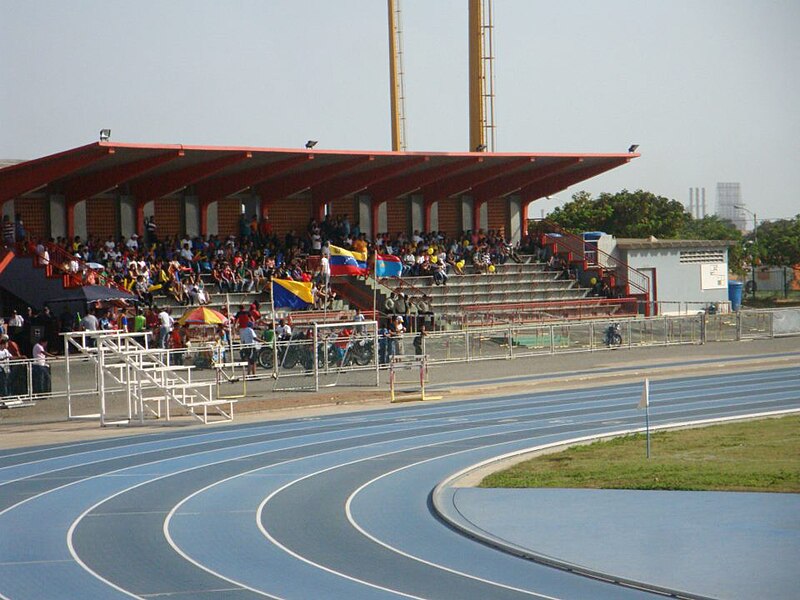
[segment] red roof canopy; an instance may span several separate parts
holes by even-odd
[[[636,153],[603,154],[511,153],[442,153],[292,149],[135,144],[101,141],[0,169],[0,202],[38,192],[63,194],[70,204],[121,188],[142,202],[175,194],[190,185],[204,204],[228,197],[253,187],[262,198],[281,199],[308,192],[316,202],[326,202],[358,193],[368,194],[378,202],[419,192],[430,200],[440,200],[465,193],[472,194],[479,202],[516,193],[526,202],[552,194],[628,162],[640,155]]]

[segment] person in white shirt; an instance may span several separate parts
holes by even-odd
[[[159,325],[159,346],[162,348],[167,348],[168,337],[170,332],[171,332],[174,321],[170,314],[170,308],[164,308],[158,313]]]
[[[280,319],[279,324],[276,328],[276,333],[280,340],[286,340],[290,339],[292,334],[292,330],[291,326],[284,321],[284,319]]]
[[[47,357],[55,356],[47,352],[47,341],[43,336],[33,347],[32,354],[33,358],[32,371],[33,392],[36,394],[45,393],[49,393],[51,388],[51,383],[49,367],[47,364]]]
[[[135,232],[126,243],[126,246],[129,250],[134,252],[137,251],[139,246],[138,241],[138,236]]]
[[[12,315],[8,322],[9,327],[20,327],[20,328],[24,326],[24,318],[15,310],[13,310]]]
[[[326,291],[329,287],[331,274],[330,265],[329,259],[327,253],[323,253],[320,261],[320,265],[322,277],[322,282]]]
[[[8,349],[8,340],[7,336],[2,336],[0,339],[0,396],[4,397],[9,395],[10,360],[12,355]]]

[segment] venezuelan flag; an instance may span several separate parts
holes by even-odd
[[[274,307],[286,307],[298,310],[302,310],[306,309],[313,304],[312,284],[309,282],[299,282],[290,280],[278,279],[272,279],[272,299]]]
[[[333,245],[329,245],[330,253],[329,261],[331,274],[332,276],[341,275],[365,275],[367,272],[367,257],[366,252],[349,251]]]

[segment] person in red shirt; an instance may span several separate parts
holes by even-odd
[[[344,362],[346,351],[350,343],[350,341],[354,333],[353,329],[347,326],[341,330],[334,343],[340,365]]]
[[[246,327],[248,323],[251,319],[250,311],[245,309],[245,304],[240,304],[238,312],[234,316],[234,318],[236,325],[239,329]]]
[[[260,307],[258,301],[254,301],[254,302],[250,304],[249,311],[250,319],[254,324],[258,324],[262,316],[259,309]]]

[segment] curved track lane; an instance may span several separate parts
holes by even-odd
[[[626,384],[606,387],[397,408],[356,414],[142,436],[0,452],[0,597],[12,599],[69,598],[271,598],[424,599],[643,598],[654,594],[584,577],[527,561],[475,542],[438,521],[430,507],[431,489],[452,473],[491,457],[551,442],[641,426],[642,414],[635,410],[642,384]],[[800,368],[656,381],[651,383],[651,422],[659,424],[800,408]]]

